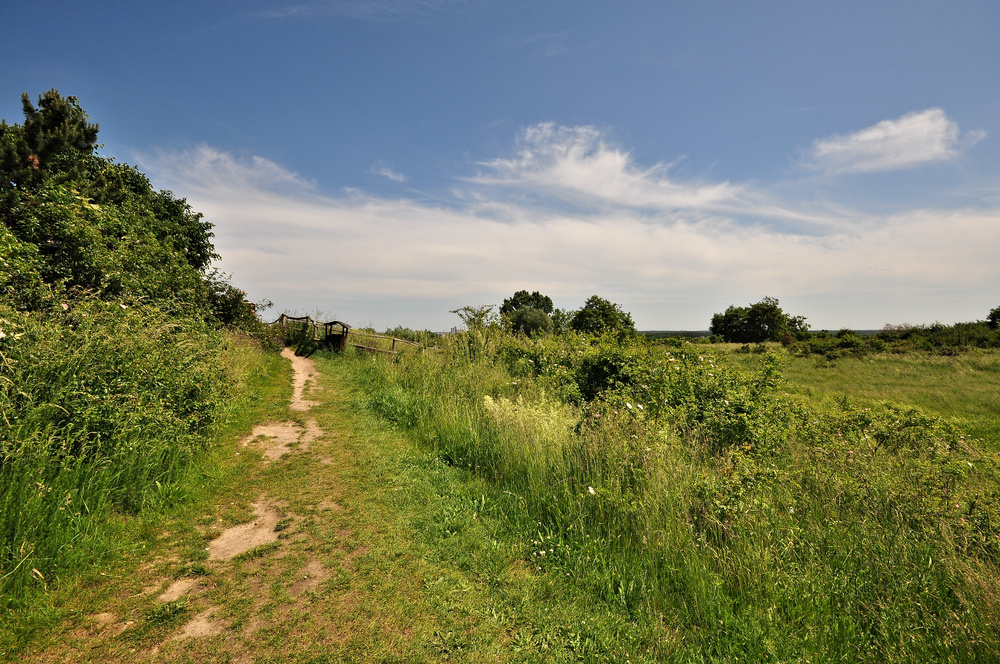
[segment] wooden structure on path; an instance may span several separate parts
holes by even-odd
[[[314,321],[308,316],[298,317],[282,315],[270,325],[280,327],[283,331],[292,328],[301,327],[305,335],[321,346],[341,353],[349,346],[362,351],[396,355],[403,347],[418,347],[418,343],[392,337],[365,332],[357,332],[349,325],[340,321],[321,323]]]

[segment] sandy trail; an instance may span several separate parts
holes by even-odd
[[[228,528],[208,543],[206,560],[213,569],[213,574],[228,574],[229,561],[257,548],[279,542],[279,535],[296,516],[288,514],[264,494],[252,505],[255,520]],[[258,425],[239,444],[243,447],[253,446],[262,451],[264,463],[279,462],[292,452],[307,453],[310,443],[325,435],[315,420],[308,420],[305,425],[295,421],[271,422]],[[305,398],[309,391],[318,389],[318,374],[313,360],[297,356],[287,347],[280,354],[293,364],[293,393],[290,403],[290,410],[301,412],[307,411],[319,403]],[[214,619],[218,608],[209,604],[176,630],[167,640],[172,641],[214,636],[225,631],[229,625]],[[159,604],[196,599],[206,588],[205,581],[189,578],[182,578],[173,582],[156,597]],[[295,598],[316,586],[330,574],[318,560],[308,560],[289,589],[289,595]],[[93,619],[105,630],[104,623],[113,623],[115,619],[112,614],[99,614]],[[165,642],[145,653],[145,657],[157,659]],[[200,604],[205,606],[203,597]]]
[[[293,380],[293,394],[290,407],[292,411],[306,411],[319,403],[304,398],[307,387],[317,390],[317,375],[315,364],[311,359],[297,356],[291,349],[286,347],[282,350],[281,355],[292,362],[294,375]]]

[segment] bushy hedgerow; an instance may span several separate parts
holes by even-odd
[[[219,362],[218,334],[197,318],[182,318],[148,305],[80,299],[54,310],[27,314],[0,304],[0,570],[0,595],[18,596],[29,584],[32,568],[49,578],[81,555],[72,543],[110,509],[136,511],[157,500],[205,445],[204,433],[212,426],[231,385]]]

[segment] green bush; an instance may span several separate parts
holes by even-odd
[[[204,443],[203,433],[211,426],[229,387],[218,360],[218,340],[201,322],[168,316],[153,308],[92,301],[77,301],[65,311],[26,315],[0,305],[0,432],[0,569],[0,595],[29,585],[32,567],[46,575],[66,565],[66,558],[81,555],[68,544],[111,508],[133,511],[159,499],[163,487],[173,482]]]

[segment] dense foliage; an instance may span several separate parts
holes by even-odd
[[[611,302],[594,294],[585,303],[583,307],[575,312],[569,322],[570,328],[578,332],[588,334],[596,334],[615,333],[621,336],[635,335],[635,327],[630,313],[623,311],[620,305]]]
[[[222,337],[216,329],[223,324],[260,332],[254,304],[239,290],[208,268],[215,255],[210,225],[183,200],[166,191],[155,191],[142,172],[96,153],[98,126],[91,123],[76,99],[51,90],[39,97],[37,108],[23,95],[24,124],[0,123],[0,600],[14,603],[85,560],[86,538],[111,510],[136,511],[170,498],[171,488],[203,443],[232,387],[219,359]]]
[[[515,311],[522,308],[533,308],[541,311],[546,314],[552,314],[554,307],[551,298],[536,291],[529,294],[525,289],[515,292],[513,296],[504,300],[499,309],[501,315],[507,314],[511,314]]]
[[[809,329],[804,317],[785,314],[776,298],[766,297],[759,302],[748,307],[729,306],[724,313],[713,315],[709,329],[711,333],[726,342],[747,343],[782,340],[782,334],[791,337],[800,336]]]

